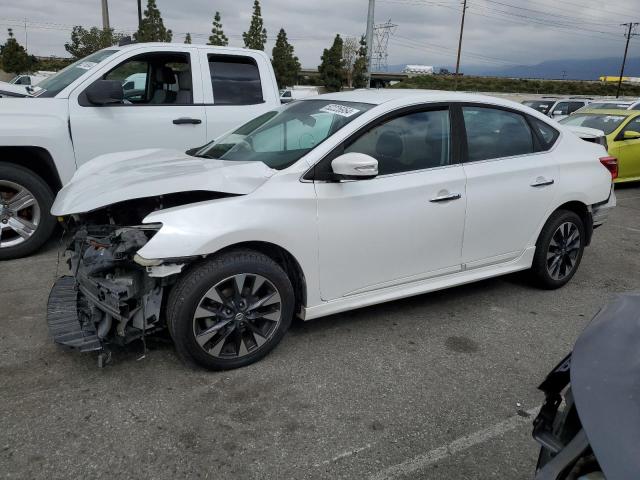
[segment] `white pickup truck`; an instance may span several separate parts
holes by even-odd
[[[278,88],[270,60],[264,52],[245,49],[168,43],[144,43],[104,49],[76,62],[58,73],[42,81],[32,97],[0,99],[0,260],[28,255],[39,248],[51,236],[56,220],[48,214],[56,192],[69,181],[78,167],[94,157],[118,151],[152,148],[190,148],[203,145],[230,129],[280,105]]]

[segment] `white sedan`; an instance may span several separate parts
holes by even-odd
[[[288,104],[255,119],[203,147],[186,151],[147,150],[106,155],[83,165],[57,198],[51,213],[64,218],[73,235],[68,254],[74,277],[63,277],[55,284],[49,302],[49,327],[56,342],[85,350],[103,350],[167,327],[182,358],[213,370],[245,366],[264,356],[281,340],[295,315],[306,320],[527,269],[539,286],[550,289],[564,286],[575,273],[595,227],[600,226],[615,203],[611,178],[617,165],[601,145],[582,140],[567,129],[532,109],[502,99],[457,93],[392,90],[365,90],[317,96]]]

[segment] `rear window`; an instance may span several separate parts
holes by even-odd
[[[575,114],[560,121],[560,123],[564,125],[586,127],[601,130],[607,135],[611,134],[614,131],[622,124],[626,117],[621,115]]]
[[[220,55],[209,55],[208,58],[215,105],[250,105],[264,103],[261,80],[257,63],[251,58],[247,57]]]

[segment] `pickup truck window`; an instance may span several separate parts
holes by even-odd
[[[208,54],[209,66],[215,105],[251,105],[264,103],[261,80],[257,63],[252,58],[248,57]]]
[[[372,104],[324,100],[305,100],[292,103],[265,114],[247,123],[234,131],[207,145],[195,153],[195,156],[231,161],[261,161],[271,168],[280,170],[292,165],[330,136],[371,108]]]
[[[159,104],[164,105],[184,105],[193,103],[191,73],[189,54],[181,53],[155,53],[140,55],[127,59],[105,75],[104,80],[116,80],[122,83],[126,103],[137,105]]]
[[[115,53],[118,50],[100,50],[71,64],[38,84],[39,89],[38,97],[53,97],[59,93],[65,88],[89,70]]]

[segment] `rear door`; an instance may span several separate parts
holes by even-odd
[[[469,105],[461,105],[466,134],[466,150],[464,168],[467,180],[467,209],[462,256],[462,262],[470,269],[514,260],[535,243],[535,233],[544,220],[556,194],[557,168],[552,147],[559,133],[546,123],[512,110],[486,105]]]
[[[133,52],[106,73],[85,83],[71,94],[69,99],[70,127],[78,166],[99,155],[119,151],[149,148],[170,148],[184,151],[190,148],[202,145],[206,142],[206,125],[205,108],[202,102],[202,89],[199,72],[200,68],[198,56],[178,46],[156,52],[137,54]],[[122,82],[125,98],[124,104],[102,105],[98,106],[89,103],[84,92],[93,82],[100,79],[115,80]]]
[[[200,55],[204,67],[202,80],[204,88],[206,114],[207,118],[207,141],[211,141],[226,132],[264,113],[280,103],[277,93],[272,84],[273,74],[267,67],[263,58],[250,52],[241,55],[230,53],[215,53],[202,49]]]

